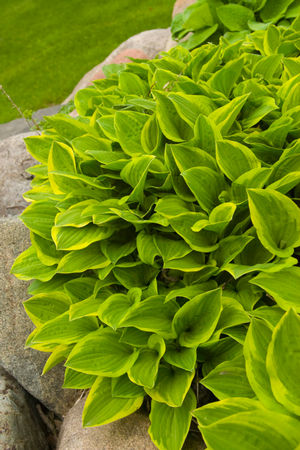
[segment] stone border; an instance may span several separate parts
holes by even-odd
[[[63,105],[73,99],[78,90],[82,89],[91,84],[93,80],[104,78],[102,67],[109,64],[116,64],[130,62],[129,58],[146,59],[152,59],[160,52],[165,50],[168,41],[171,35],[170,28],[165,29],[160,29],[148,30],[133,36],[124,42],[118,47],[102,62],[89,71],[79,82],[75,87],[71,94],[64,100]]]

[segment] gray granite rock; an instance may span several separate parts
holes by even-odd
[[[68,413],[64,420],[58,440],[57,450],[153,450],[157,448],[152,442],[148,434],[148,430],[150,423],[146,414],[139,411],[125,418],[112,423],[98,427],[82,428],[82,413],[85,400],[81,398]],[[189,437],[182,450],[203,450],[205,446],[199,437]]]
[[[24,170],[37,163],[26,150],[24,138],[33,134],[32,131],[28,133],[19,134],[0,141],[0,165],[1,169],[0,174],[0,216],[4,216],[20,214],[28,203],[21,197],[23,193],[30,189],[30,183],[31,175]]]
[[[27,391],[47,407],[60,415],[65,414],[79,395],[78,391],[61,389],[64,371],[63,366],[58,366],[43,376],[41,376],[42,370],[49,354],[30,349],[24,350],[24,345],[27,337],[34,328],[24,309],[22,303],[28,296],[26,292],[29,284],[19,280],[10,274],[10,269],[16,257],[30,245],[29,233],[18,217],[0,218],[1,259],[0,274],[0,363]]]
[[[6,123],[0,124],[0,139],[5,139],[8,137],[16,135],[21,133],[25,133],[29,132],[33,124],[28,123],[24,118],[19,118]],[[40,122],[44,116],[52,115],[57,113],[61,107],[60,105],[51,106],[46,108],[41,109],[33,113],[33,117],[35,121]]]
[[[29,232],[16,215],[22,212],[27,203],[22,199],[22,194],[30,188],[30,177],[24,169],[36,163],[26,151],[23,138],[33,134],[32,132],[11,137],[0,142],[0,162],[2,169],[0,176],[0,228],[1,250],[0,279],[0,363],[5,369],[10,374],[31,394],[51,410],[60,415],[64,415],[73,404],[78,395],[77,391],[60,389],[63,382],[64,368],[60,367],[55,368],[45,375],[41,376],[42,370],[49,354],[40,352],[30,349],[24,349],[26,338],[34,328],[23,307],[22,302],[28,297],[27,293],[28,283],[19,280],[10,274],[11,266],[18,255],[30,246]]]
[[[8,374],[0,366],[0,448],[4,450],[48,450],[49,446],[43,424],[36,408],[35,403],[30,395]]]

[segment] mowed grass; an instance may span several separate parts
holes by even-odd
[[[0,83],[21,110],[35,110],[59,103],[66,98],[83,75],[110,54],[122,42],[137,33],[149,29],[169,27],[171,20],[171,14],[174,0],[0,0]],[[9,121],[20,116],[1,92],[0,95],[0,124]]]

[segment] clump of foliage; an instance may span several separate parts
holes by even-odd
[[[270,24],[274,24],[278,23],[282,26],[289,26],[292,21],[300,14],[300,5],[299,0],[237,0],[233,1],[223,0],[196,0],[195,3],[185,9],[185,11],[175,16],[172,23],[171,28],[173,39],[180,41],[181,39],[185,38],[181,45],[191,50],[208,40],[217,43],[220,36],[224,36],[227,40],[233,41],[245,38],[251,31],[262,30],[266,30]]]
[[[31,232],[32,246],[17,258],[11,271],[22,280],[33,280],[29,290],[32,296],[24,305],[36,328],[28,338],[27,346],[50,353],[44,372],[63,360],[66,367],[64,388],[90,389],[83,413],[83,426],[102,425],[129,415],[141,407],[144,400],[151,405],[149,433],[154,443],[161,450],[181,450],[192,420],[197,421],[206,444],[213,450],[295,449],[299,442],[300,391],[299,387],[300,317],[299,282],[300,211],[298,205],[300,190],[300,130],[299,19],[289,27],[271,25],[233,43],[221,39],[218,45],[209,43],[193,51],[178,47],[156,59],[106,67],[106,78],[79,92],[74,100],[79,118],[60,114],[46,119],[48,125],[43,135],[26,138],[27,150],[41,163],[28,170],[34,177],[32,188],[24,197],[31,203],[20,217]]]

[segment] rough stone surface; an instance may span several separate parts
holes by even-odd
[[[19,384],[0,367],[0,448],[4,450],[48,450],[49,447],[42,423],[37,411],[35,403],[33,400]]]
[[[32,132],[15,135],[1,141],[0,142],[0,166],[2,169],[0,172],[0,216],[4,216],[20,214],[27,204],[27,202],[22,198],[22,194],[30,188],[30,183],[31,175],[24,170],[37,163],[26,150],[24,138],[33,134]]]
[[[168,51],[177,45],[179,45],[177,44],[179,43],[172,39],[171,33],[170,36],[166,43],[165,50],[166,51]]]
[[[79,392],[73,390],[61,389],[64,371],[63,367],[58,366],[41,377],[43,367],[49,354],[29,349],[24,350],[24,345],[27,337],[33,329],[33,325],[27,316],[23,307],[22,302],[28,297],[26,293],[28,284],[19,280],[9,273],[14,260],[22,251],[29,247],[29,232],[16,216],[0,219],[1,256],[0,273],[0,363],[27,391],[47,407],[60,415],[64,415],[72,405],[78,396]]]
[[[29,132],[31,127],[25,119],[19,118],[6,123],[0,124],[0,139],[6,139],[7,137],[22,133]],[[61,107],[60,105],[51,106],[46,108],[41,109],[33,113],[33,117],[37,122],[41,121],[44,116],[52,115],[57,113]]]
[[[139,412],[113,423],[99,427],[94,427],[82,429],[82,413],[85,400],[81,398],[68,413],[63,423],[58,441],[57,450],[153,450],[157,448],[152,442],[148,434],[148,430],[150,423],[146,414]],[[183,448],[185,450],[201,450],[205,447],[202,440],[195,438],[189,438]]]
[[[178,14],[184,11],[187,7],[196,2],[196,0],[177,0],[174,5],[172,15],[173,18]]]
[[[111,53],[103,62],[92,69],[81,79],[72,92],[63,103],[64,104],[71,100],[73,98],[77,91],[91,84],[92,81],[103,77],[102,66],[114,63],[128,62],[129,61],[128,57],[132,57],[142,59],[152,59],[161,51],[165,51],[166,44],[170,36],[170,28],[165,29],[158,29],[145,31],[133,36],[124,42]]]

